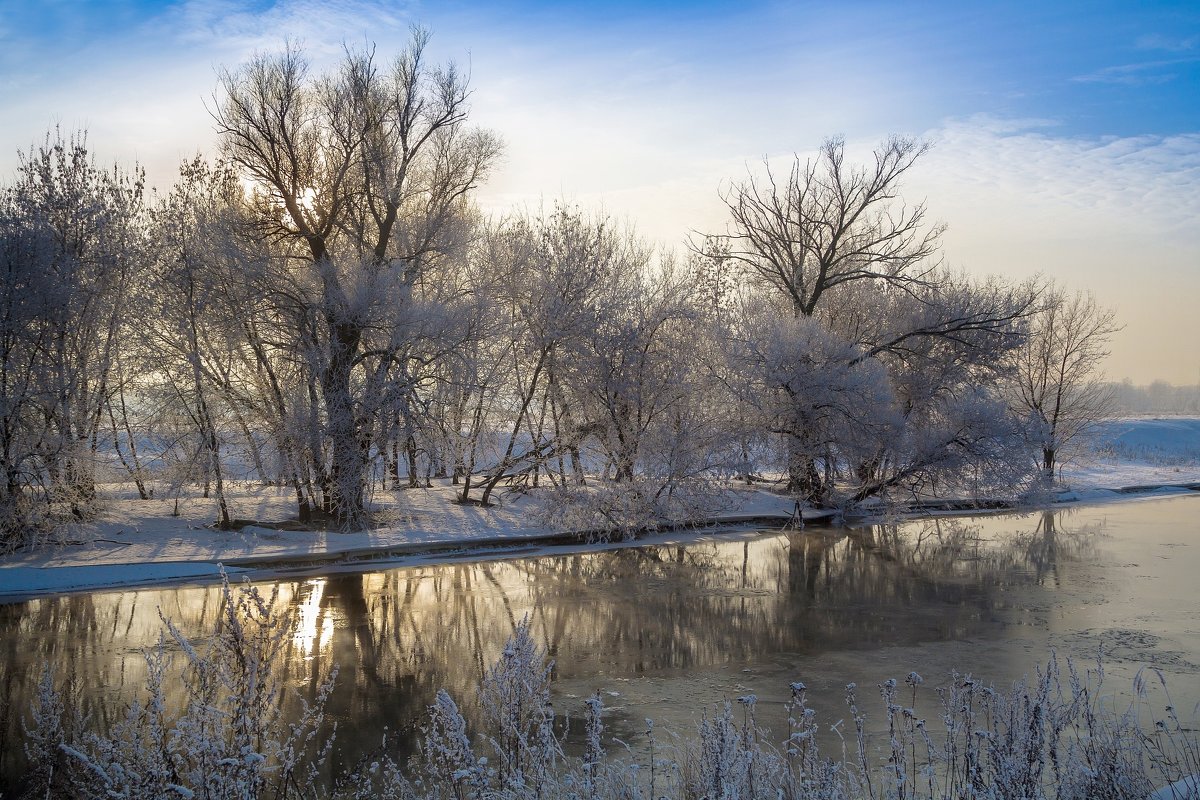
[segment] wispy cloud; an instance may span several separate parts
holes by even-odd
[[[1176,67],[1200,62],[1200,57],[1190,57],[1149,61],[1111,66],[1100,69],[1090,73],[1073,77],[1072,81],[1080,83],[1102,83],[1132,86],[1163,84],[1178,78],[1178,73],[1170,70]]]
[[[1142,381],[1162,377],[1178,381],[1192,378],[1181,365],[1194,364],[1194,341],[1200,341],[1200,317],[1194,313],[1195,298],[1200,296],[1200,189],[1200,133],[1166,136],[1069,136],[1039,123],[979,116],[949,121],[928,133],[936,146],[912,175],[905,197],[927,197],[931,215],[949,224],[944,244],[949,261],[977,273],[1017,276],[1044,272],[1073,287],[1091,289],[1103,304],[1115,307],[1126,329],[1115,339],[1108,372]]]
[[[1100,228],[1119,220],[1124,231],[1160,235],[1178,231],[1196,237],[1195,220],[1200,219],[1200,133],[1165,136],[1148,135],[1121,137],[1060,136],[1038,120],[1012,121],[983,115],[949,122],[929,133],[936,143],[924,167],[937,193],[990,206],[1018,204],[1032,210],[1034,218],[1048,214],[1054,225],[1068,223]]]
[[[1200,44],[1200,37],[1196,36],[1180,37],[1175,37],[1158,34],[1149,34],[1138,37],[1134,46],[1143,50],[1159,50],[1178,53],[1196,50]]]
[[[382,3],[371,0],[279,0],[259,9],[247,9],[245,3],[231,0],[185,0],[154,21],[153,26],[159,32],[188,47],[247,55],[255,51],[277,49],[286,38],[300,41],[316,57],[335,55],[341,50],[343,41],[354,45],[356,39],[376,40],[405,29],[412,20],[408,5],[402,2]]]

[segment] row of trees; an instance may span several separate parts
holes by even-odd
[[[547,483],[577,497],[590,475],[602,480],[586,493],[602,525],[643,514],[682,513],[710,481],[780,472],[799,501],[823,506],[897,492],[1011,489],[1029,475],[1031,442],[1051,472],[1058,452],[1104,404],[1091,374],[1114,327],[1111,313],[1051,285],[980,281],[944,268],[938,257],[940,227],[927,225],[924,205],[905,205],[897,189],[926,146],[905,138],[888,139],[865,166],[849,164],[838,139],[779,179],[770,171],[724,188],[730,229],[693,240],[684,259],[656,252],[627,229],[567,207],[484,220],[470,199],[502,153],[498,136],[468,124],[468,83],[454,66],[426,62],[427,34],[418,31],[405,51],[386,65],[371,51],[348,53],[336,70],[315,76],[294,47],[223,73],[214,117],[222,145],[219,161],[189,161],[166,196],[147,195],[140,170],[98,169],[83,137],[54,135],[28,154],[0,200],[0,512],[4,541],[19,544],[35,521],[89,513],[100,462],[126,471],[144,498],[171,463],[179,480],[199,480],[215,495],[220,526],[233,524],[224,489],[231,465],[291,488],[301,520],[324,514],[346,528],[363,524],[371,481],[415,487],[438,475],[454,480],[460,502],[488,505],[504,482]]]
[[[1200,416],[1200,383],[1190,385],[1174,385],[1162,380],[1157,380],[1148,385],[1134,385],[1131,379],[1126,378],[1123,382],[1112,384],[1111,388],[1114,398],[1114,404],[1121,414],[1155,414]]]

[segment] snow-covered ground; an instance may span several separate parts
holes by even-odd
[[[321,530],[290,530],[273,527],[295,517],[294,495],[284,488],[233,485],[228,496],[232,517],[262,522],[229,532],[208,527],[216,515],[215,500],[192,497],[181,500],[177,517],[173,499],[141,500],[127,491],[109,501],[100,519],[59,533],[55,542],[4,557],[0,565],[0,598],[92,588],[214,578],[222,565],[228,573],[268,571],[285,563],[292,569],[358,558],[401,558],[433,549],[500,547],[559,537],[561,533],[530,521],[533,501],[517,495],[499,498],[500,504],[489,509],[453,503],[454,488],[446,480],[429,489],[410,489],[374,496],[372,530],[349,533]],[[736,491],[736,502],[713,522],[731,523],[759,519],[789,519],[794,507],[791,501],[764,491]]]
[[[1200,481],[1200,417],[1147,417],[1109,420],[1098,425],[1088,452],[1069,461],[1064,465],[1059,478],[1061,486],[1060,500],[1101,500],[1111,498],[1120,488],[1176,486]]]
[[[254,486],[235,487],[230,498],[233,517],[259,521],[238,531],[218,531],[206,526],[215,516],[214,501],[195,497],[184,498],[175,517],[173,499],[140,500],[126,492],[110,500],[102,518],[59,534],[58,541],[35,550],[6,556],[0,564],[0,599],[83,589],[208,579],[218,576],[221,564],[230,573],[263,574],[277,568],[327,568],[335,562],[364,558],[401,559],[434,549],[495,547],[548,539],[557,535],[550,528],[530,523],[532,500],[514,495],[492,509],[451,503],[454,489],[444,482],[431,488],[387,493],[373,498],[378,512],[369,531],[350,533],[273,528],[294,516],[294,498],[287,490]],[[1061,502],[1098,502],[1189,491],[1183,486],[1200,483],[1200,418],[1114,420],[1101,425],[1092,451],[1065,464],[1060,474]],[[792,502],[763,490],[740,489],[726,511],[713,517],[714,524],[790,518]],[[1131,487],[1147,487],[1137,495],[1119,490]]]

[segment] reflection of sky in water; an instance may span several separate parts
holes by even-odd
[[[1103,640],[1115,649],[1109,671],[1125,679],[1139,660],[1152,660],[1174,677],[1180,707],[1192,707],[1200,667],[1200,635],[1194,630],[1200,589],[1193,580],[1200,563],[1195,497],[1043,514],[932,520],[840,530],[696,537],[688,542],[487,562],[460,562],[279,582],[278,604],[296,615],[285,673],[289,703],[310,694],[332,667],[340,673],[327,715],[338,722],[342,758],[349,760],[377,745],[386,725],[403,751],[411,748],[416,727],[438,688],[447,687],[473,719],[472,691],[516,624],[528,615],[535,638],[554,658],[556,707],[577,716],[584,696],[603,689],[614,732],[635,738],[651,716],[658,727],[687,731],[698,711],[721,699],[755,692],[763,722],[782,730],[775,702],[785,699],[789,681],[803,679],[827,722],[841,717],[841,687],[853,679],[870,695],[879,681],[916,669],[935,687],[953,667],[1002,683],[1018,678],[1047,656],[1049,646],[1086,659]],[[216,586],[74,595],[0,607],[0,766],[11,776],[20,750],[20,724],[43,661],[54,661],[60,677],[81,688],[86,711],[102,722],[133,696],[146,677],[141,650],[159,639],[159,609],[187,635],[205,638],[220,619],[221,594]],[[183,702],[183,686],[176,680],[173,701]]]

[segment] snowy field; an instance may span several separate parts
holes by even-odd
[[[9,555],[0,564],[0,599],[84,589],[213,579],[223,565],[229,573],[263,574],[280,570],[329,569],[336,564],[370,558],[374,562],[409,560],[433,550],[515,547],[555,537],[555,530],[531,523],[534,499],[507,496],[497,508],[483,508],[452,504],[453,488],[445,481],[430,488],[376,494],[374,528],[354,533],[274,528],[294,515],[293,496],[285,489],[249,485],[233,487],[230,498],[233,517],[260,522],[237,531],[218,531],[207,526],[215,516],[215,502],[195,496],[183,499],[174,517],[174,499],[139,500],[125,489],[109,500],[101,519],[61,532],[55,541],[37,550]],[[1088,451],[1065,463],[1059,475],[1058,502],[1105,502],[1158,496],[1200,488],[1200,417],[1116,419],[1101,425]],[[736,490],[727,510],[713,517],[714,524],[788,519],[794,509],[790,501],[761,489]]]
[[[1200,417],[1148,417],[1116,419],[1099,424],[1087,452],[1069,461],[1060,472],[1061,491],[1059,500],[1101,500],[1111,498],[1115,489],[1134,487],[1160,487],[1194,483],[1200,480]]]

